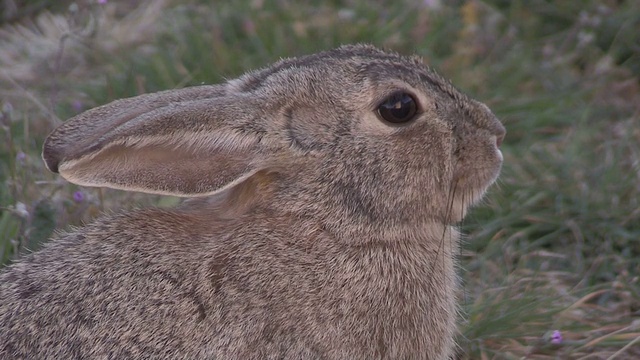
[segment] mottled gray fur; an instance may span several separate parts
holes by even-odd
[[[116,101],[75,116],[53,132],[45,142],[43,156],[48,167],[76,184],[191,197],[176,209],[144,209],[106,217],[53,239],[42,250],[22,257],[0,274],[0,357],[13,359],[166,358],[201,359],[445,359],[453,355],[456,314],[455,254],[458,248],[457,223],[497,177],[503,159],[498,149],[505,129],[487,107],[461,93],[416,58],[404,57],[359,44],[299,58],[287,59],[224,84],[166,91]],[[391,94],[399,91],[411,94],[419,105],[417,117],[404,125],[383,122],[376,109]]]

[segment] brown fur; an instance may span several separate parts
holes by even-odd
[[[92,224],[56,238],[39,251],[24,257],[0,274],[0,358],[59,358],[360,359],[446,359],[453,353],[456,312],[455,254],[459,237],[454,225],[497,177],[503,159],[497,148],[505,130],[486,107],[462,94],[419,61],[358,44],[296,59],[288,59],[221,85],[167,91],[117,101],[76,116],[52,133],[45,143],[43,155],[48,167],[77,184],[193,197],[174,210],[146,209],[102,218]],[[419,105],[419,117],[403,126],[381,122],[375,111],[384,98],[398,89],[412,93]]]

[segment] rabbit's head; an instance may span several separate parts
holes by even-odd
[[[77,184],[192,197],[228,194],[239,189],[251,196],[235,197],[236,201],[260,201],[263,205],[298,216],[316,218],[328,231],[344,238],[365,240],[373,235],[404,234],[415,226],[432,223],[447,225],[461,220],[468,206],[477,201],[498,175],[502,160],[499,146],[505,134],[504,128],[487,107],[461,93],[417,58],[404,57],[363,45],[356,45],[298,58],[286,59],[266,68],[216,86],[202,86],[156,93],[117,101],[76,116],[53,132],[45,143],[43,156],[49,169]]]

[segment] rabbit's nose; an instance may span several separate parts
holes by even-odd
[[[496,137],[496,146],[500,147],[504,139],[506,134],[506,130],[502,123],[499,120],[491,111],[486,105],[478,102],[475,102],[476,106],[473,110],[473,116],[472,118],[476,126],[488,132]]]
[[[504,139],[506,134],[506,130],[504,126],[501,124],[500,123],[498,127],[497,125],[495,132],[496,138],[496,146],[499,148],[503,142]]]

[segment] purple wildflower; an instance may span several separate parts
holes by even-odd
[[[74,100],[72,103],[72,107],[75,112],[78,113],[82,111],[83,109],[83,103],[79,100]]]
[[[97,3],[101,5],[103,5],[107,3],[107,0],[97,0]]]
[[[242,24],[245,33],[252,36],[256,34],[256,27],[254,22],[250,19],[245,19]]]
[[[73,200],[78,203],[80,203],[84,201],[85,199],[85,194],[81,191],[77,191],[73,193]]]
[[[552,344],[556,344],[557,345],[562,343],[563,339],[561,332],[558,330],[554,330],[551,336],[550,341]]]
[[[27,156],[24,152],[20,151],[16,154],[16,160],[19,164],[23,165],[25,161],[27,157]]]

